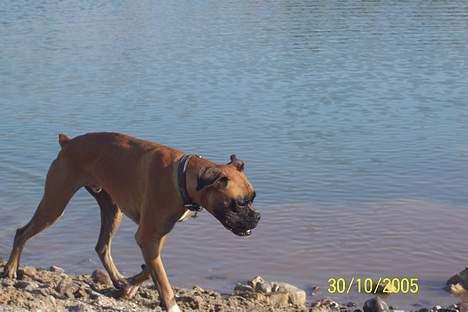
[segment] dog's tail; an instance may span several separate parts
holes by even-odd
[[[70,141],[70,138],[64,134],[62,133],[60,133],[58,137],[59,137],[59,143],[62,148]]]

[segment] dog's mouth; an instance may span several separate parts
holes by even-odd
[[[237,213],[237,214],[230,211],[220,213],[215,216],[222,225],[227,229],[237,236],[246,237],[251,235],[253,230],[257,225],[261,215],[252,210],[252,213],[248,214],[251,211],[247,211],[242,214]]]
[[[233,229],[230,230],[234,233],[234,234],[242,237],[245,236],[250,236],[252,232],[253,231],[249,229],[247,230],[241,231]]]
[[[229,230],[233,233],[238,236],[244,237],[246,236],[250,236],[252,233],[252,229],[241,229],[230,227],[229,225],[223,224],[225,228]]]

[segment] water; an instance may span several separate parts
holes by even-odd
[[[201,285],[230,292],[235,282],[261,274],[269,279],[286,280],[306,289],[319,284],[325,297],[328,277],[406,276],[420,278],[421,293],[415,296],[403,295],[389,298],[390,303],[405,308],[413,304],[452,303],[456,300],[442,289],[447,278],[467,265],[468,140],[467,117],[468,79],[468,5],[465,1],[412,2],[277,1],[271,2],[219,1],[49,1],[3,1],[0,6],[0,256],[7,258],[16,226],[27,222],[40,199],[47,169],[58,150],[57,133],[62,132],[72,136],[93,131],[119,131],[166,144],[224,163],[233,152],[246,162],[246,171],[257,190],[257,206],[264,216],[253,236],[245,240],[233,236],[206,213],[175,228],[163,253],[171,281],[177,286]],[[40,266],[59,265],[71,272],[89,272],[100,264],[93,250],[99,227],[98,208],[83,190],[76,195],[59,223],[37,236],[25,248],[23,263]],[[136,273],[142,261],[132,236],[137,227],[127,220],[117,235],[113,250],[118,267],[126,274]],[[363,300],[368,297],[353,293],[336,297],[340,300]]]

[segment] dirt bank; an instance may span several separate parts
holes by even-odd
[[[20,268],[17,280],[0,278],[0,311],[107,311],[164,311],[161,307],[157,292],[149,282],[144,284],[134,298],[130,300],[119,298],[120,292],[112,287],[107,274],[101,271],[96,271],[92,274],[74,275],[66,274],[61,268],[54,266],[46,269],[42,269],[27,266]],[[225,294],[195,286],[190,289],[175,288],[176,299],[182,311],[267,311],[271,312],[288,311],[340,312],[362,312],[361,308],[352,303],[340,304],[328,299],[324,299],[311,303],[304,303],[306,294],[301,290],[287,284],[281,285],[272,283],[237,285],[236,290],[231,294]],[[468,312],[467,308],[460,305],[454,305],[446,308],[438,307],[431,308],[435,311],[456,312],[463,311]],[[3,264],[0,259],[0,272],[3,272]],[[376,310],[364,312],[384,312]],[[271,287],[267,291],[264,287]]]

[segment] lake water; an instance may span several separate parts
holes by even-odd
[[[94,131],[119,131],[162,143],[224,163],[233,152],[246,162],[246,171],[257,191],[257,206],[264,216],[251,238],[242,239],[229,233],[207,213],[175,227],[168,241],[163,255],[173,286],[199,285],[229,292],[237,282],[261,274],[269,280],[285,280],[307,289],[318,284],[322,289],[317,298],[325,295],[329,277],[419,277],[421,294],[389,297],[389,302],[401,308],[457,301],[442,289],[447,278],[468,264],[468,126],[468,3],[464,1],[242,1],[50,1],[1,1],[0,12],[0,257],[8,257],[15,228],[28,221],[40,199],[48,166],[58,152],[57,133],[62,132],[72,136]],[[71,272],[86,273],[101,265],[93,250],[99,229],[99,211],[88,193],[80,191],[66,210],[62,220],[29,242],[24,252],[23,263],[39,266],[59,265]],[[113,253],[120,269],[126,274],[137,273],[142,260],[133,238],[137,226],[126,220],[114,241]],[[369,297],[354,293],[334,298],[361,301]]]

